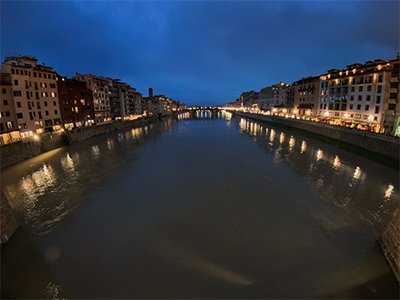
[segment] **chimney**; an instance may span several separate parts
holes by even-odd
[[[153,98],[153,90],[150,86],[149,91],[149,98]]]

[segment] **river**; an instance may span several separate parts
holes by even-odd
[[[188,114],[181,114],[178,121],[170,118],[138,128],[112,132],[49,152],[2,170],[1,186],[22,225],[1,251],[1,298],[66,298],[73,299],[96,298],[242,298],[297,299],[356,298],[394,299],[399,297],[399,287],[377,242],[380,230],[386,225],[399,202],[399,173],[394,169],[288,129],[259,123],[220,112],[215,119],[209,111],[197,112],[197,118],[191,120]]]

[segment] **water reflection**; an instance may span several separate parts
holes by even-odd
[[[389,183],[383,183],[385,187],[383,192],[373,186],[377,184],[376,180],[372,182],[368,178],[367,173],[359,166],[355,166],[350,162],[339,158],[339,153],[330,152],[326,152],[319,148],[309,146],[305,139],[301,142],[300,147],[296,148],[295,138],[294,135],[290,135],[289,143],[285,144],[285,138],[287,133],[283,130],[279,130],[270,126],[265,128],[265,132],[270,134],[263,137],[263,131],[253,130],[259,126],[257,122],[248,120],[243,118],[238,118],[238,124],[241,134],[252,136],[257,135],[256,141],[260,143],[260,146],[265,147],[267,153],[273,153],[274,157],[273,162],[278,163],[285,162],[303,177],[316,192],[321,197],[321,201],[334,205],[341,208],[346,207],[349,209],[348,213],[357,215],[357,219],[361,222],[367,221],[370,224],[374,224],[376,228],[381,228],[388,219],[390,212],[399,202],[399,198],[396,194],[394,185]],[[273,142],[278,134],[279,138],[279,144]],[[372,199],[368,201],[368,210],[365,206],[365,199]],[[346,152],[339,148],[338,152]],[[385,203],[385,209],[383,209],[382,203]],[[262,141],[268,140],[267,145]],[[307,155],[301,158],[300,154]],[[386,201],[389,197],[392,201]],[[358,209],[362,211],[361,216]],[[395,199],[392,197],[396,195]]]
[[[301,148],[301,152],[299,153],[302,153],[306,151],[307,145],[305,141],[302,141]]]
[[[225,115],[224,121],[169,119],[146,126],[102,135],[64,148],[51,157],[44,157],[41,163],[23,162],[24,170],[18,173],[18,166],[2,171],[4,189],[12,204],[25,219],[21,233],[11,239],[1,256],[7,263],[7,271],[2,270],[2,288],[17,298],[113,298],[117,290],[119,298],[303,298],[365,298],[367,290],[369,298],[392,295],[397,282],[388,281],[388,267],[380,252],[375,249],[376,233],[371,224],[384,225],[399,200],[397,178],[393,173],[354,155],[291,131]],[[43,273],[36,272],[38,265],[47,266],[54,277],[41,278]],[[30,293],[36,286],[46,292],[44,296]],[[36,278],[25,282],[22,290],[17,284],[20,278]],[[368,290],[371,285],[377,292]]]

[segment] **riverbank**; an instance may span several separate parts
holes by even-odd
[[[115,122],[87,127],[77,128],[69,131],[48,133],[40,135],[38,139],[34,139],[27,141],[22,141],[2,146],[0,150],[1,164],[1,169],[5,168],[33,157],[69,144],[77,142],[109,132],[125,128],[143,126],[147,124],[158,120],[157,116],[152,118],[140,118],[135,120],[122,122]]]
[[[400,150],[400,139],[395,137],[387,136],[375,133],[327,124],[307,121],[295,119],[278,117],[260,114],[251,113],[235,112],[235,115],[259,121],[293,128],[301,134],[311,136],[325,142],[330,143],[359,155],[365,156],[375,161],[380,162],[399,170]]]

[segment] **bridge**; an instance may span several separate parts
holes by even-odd
[[[211,114],[211,118],[217,118],[218,116],[218,112],[222,110],[218,107],[190,107],[190,108],[182,110],[172,112],[172,116],[175,118],[178,118],[178,115],[185,113],[189,113],[190,114],[190,118],[197,118],[197,112],[210,112]]]

